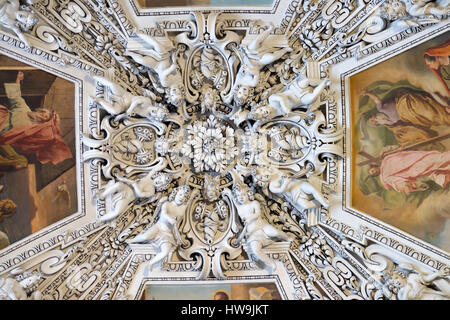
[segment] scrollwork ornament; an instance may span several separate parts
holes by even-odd
[[[323,114],[319,109],[322,92],[329,83],[326,79],[308,78],[299,55],[301,51],[290,48],[284,36],[278,35],[274,26],[261,27],[257,35],[247,34],[244,38],[232,30],[223,31],[219,13],[204,14],[199,12],[191,14],[191,30],[180,33],[171,39],[165,33],[135,31],[136,41],[129,43],[125,55],[147,70],[150,81],[155,84],[156,91],[143,90],[140,94],[113,81],[113,71],[108,71],[104,77],[94,76],[94,80],[104,89],[91,98],[101,114],[105,111],[99,127],[106,134],[92,138],[87,136],[82,140],[88,149],[82,154],[85,161],[99,161],[104,178],[110,179],[93,190],[93,201],[106,201],[106,213],[98,218],[104,222],[112,221],[129,211],[130,206],[136,210],[149,203],[158,203],[154,215],[157,219],[145,231],[130,240],[133,245],[147,242],[153,245],[157,253],[149,262],[149,270],[158,266],[164,269],[175,251],[186,261],[196,260],[202,266],[198,278],[203,279],[212,274],[219,278],[225,278],[231,262],[245,252],[252,261],[270,273],[275,271],[275,263],[264,250],[271,243],[292,241],[293,237],[274,227],[271,223],[292,220],[279,211],[276,218],[260,204],[266,196],[277,198],[284,197],[296,211],[328,209],[328,203],[321,193],[326,189],[313,187],[308,181],[322,173],[328,164],[319,159],[326,157],[339,158],[341,154],[338,144],[341,138],[340,130],[330,131]],[[267,177],[272,184],[258,184],[266,190],[255,199],[240,199],[257,185],[244,182],[244,178],[251,176],[255,182],[260,183],[265,175],[257,170],[274,164],[278,165],[282,171],[273,172]],[[173,204],[174,199],[165,200],[171,180],[177,186],[171,194],[183,185],[195,187],[189,204]],[[276,173],[288,178],[292,183],[292,193],[303,192],[302,199],[277,192],[273,186]],[[271,94],[260,94],[264,75],[276,62],[277,66],[271,80],[278,84]],[[250,94],[243,100],[232,93],[242,86],[257,92],[249,113],[247,106],[253,98]],[[291,60],[284,66],[296,73],[298,77],[281,77],[281,58],[292,51]],[[306,233],[291,221],[284,229],[304,237]],[[253,138],[240,140],[241,131],[249,132]],[[147,114],[153,108],[161,110],[160,116]],[[298,90],[302,98],[289,105]],[[257,108],[271,110],[266,118]],[[258,143],[271,138],[270,144]],[[171,212],[177,212],[175,223]],[[254,79],[249,84],[245,77]]]
[[[96,223],[82,238],[63,245],[50,245],[33,260],[32,267],[40,284],[30,289],[11,273],[0,278],[0,295],[11,298],[38,298],[41,289],[47,299],[131,299],[137,287],[132,278],[144,269],[145,276],[165,277],[169,274],[193,275],[200,280],[225,280],[242,272],[256,272],[265,276],[283,276],[292,284],[292,297],[300,299],[399,299],[448,298],[448,269],[436,270],[424,269],[373,244],[356,243],[341,235],[353,236],[354,230],[329,217],[337,204],[333,199],[339,183],[344,152],[342,125],[340,121],[339,95],[326,67],[353,56],[370,54],[370,47],[394,29],[403,34],[412,27],[424,28],[448,15],[444,1],[368,1],[364,0],[294,1],[288,4],[280,25],[236,17],[217,11],[197,11],[189,13],[184,20],[167,21],[160,17],[155,25],[134,25],[118,1],[49,0],[34,4],[29,0],[23,9],[29,13],[28,25],[17,24],[19,8],[9,7],[0,12],[0,22],[7,32],[13,32],[20,39],[3,37],[1,41],[18,48],[25,44],[31,54],[47,55],[62,65],[74,67],[86,73],[86,87],[82,93],[88,95],[88,125],[82,134],[81,159],[89,165],[89,214],[95,215]],[[336,232],[320,227],[329,224],[342,228]]]

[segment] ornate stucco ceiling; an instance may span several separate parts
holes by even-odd
[[[448,166],[448,81],[449,1],[369,0],[300,1],[278,0],[264,6],[143,8],[138,1],[98,0],[0,1],[0,77],[6,84],[0,95],[4,116],[12,119],[21,93],[32,110],[56,110],[41,122],[53,133],[51,142],[37,142],[44,129],[33,123],[16,139],[5,128],[0,135],[5,150],[17,149],[14,171],[10,166],[0,178],[2,206],[17,207],[0,220],[10,244],[0,250],[0,296],[5,298],[68,299],[139,299],[150,296],[148,288],[178,284],[214,286],[248,284],[258,296],[257,288],[273,286],[281,299],[425,299],[449,297]],[[11,221],[20,217],[30,230],[19,233]],[[396,119],[373,120],[377,110]],[[380,179],[370,173],[381,166]],[[10,120],[12,133],[21,128]]]

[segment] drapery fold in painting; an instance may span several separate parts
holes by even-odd
[[[8,114],[9,116],[9,109],[4,106],[0,104],[0,133],[4,129],[9,119]]]
[[[420,178],[426,178],[431,180],[443,188],[445,188],[450,180],[450,151],[443,152],[435,151],[407,151],[400,152],[390,155],[383,159],[380,170],[380,179],[384,186],[388,189],[392,188],[398,192],[402,192],[402,185],[407,184],[411,186],[411,191],[415,191],[414,187]]]
[[[69,148],[61,136],[59,124],[59,116],[53,110],[51,120],[41,123],[31,123],[24,126],[13,128],[0,136],[0,145],[11,145],[19,152],[27,154],[35,154],[39,162],[57,164],[67,159],[72,158],[72,154]],[[6,119],[8,118],[4,110],[8,111],[4,106],[0,106],[0,126],[4,127]]]

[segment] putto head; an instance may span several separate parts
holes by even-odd
[[[391,0],[383,3],[381,7],[381,16],[391,21],[403,18],[407,15],[406,6],[401,0]]]
[[[170,174],[163,172],[159,172],[152,177],[152,178],[154,186],[156,191],[160,192],[161,191],[167,190],[168,187],[172,181],[172,177]]]
[[[167,109],[161,104],[157,105],[159,106],[154,106],[152,105],[147,107],[149,117],[157,121],[162,121],[166,119],[169,115],[169,113]]]
[[[237,106],[242,106],[246,104],[250,99],[251,95],[252,97],[254,93],[254,88],[251,87],[246,85],[237,85],[233,92],[234,97],[234,101]]]
[[[276,173],[273,169],[267,166],[263,165],[264,166],[259,166],[256,168],[252,169],[251,173],[257,185],[263,188],[267,187],[270,181],[271,181],[271,177]]]
[[[259,121],[273,118],[275,114],[274,115],[274,111],[272,107],[268,105],[262,105],[260,106],[256,106],[252,107],[251,111],[248,116],[251,119]]]
[[[166,155],[167,153],[171,151],[172,143],[173,143],[170,139],[162,138],[157,138],[155,141],[154,148],[156,152],[162,155]]]
[[[213,178],[209,175],[205,175],[204,180],[203,190],[203,194],[206,200],[210,201],[214,201],[218,199],[220,197],[220,193],[219,180]]]
[[[38,22],[38,20],[33,12],[30,11],[20,10],[16,12],[16,19],[18,27],[24,31],[30,31]]]
[[[245,203],[248,201],[252,201],[255,199],[254,194],[254,192],[244,183],[237,183],[239,184],[235,184],[232,190],[233,197],[241,204]]]
[[[179,84],[171,86],[167,89],[166,90],[166,98],[168,102],[177,107],[182,107],[185,102],[185,88],[183,84]]]

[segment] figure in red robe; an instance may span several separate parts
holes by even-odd
[[[399,151],[399,152],[386,156],[381,163],[380,167],[372,167],[370,174],[373,175],[379,174],[381,182],[386,189],[393,189],[398,192],[403,192],[407,194],[416,191],[423,191],[429,187],[424,182],[432,180],[444,189],[450,181],[450,151],[441,152],[437,151]]]
[[[60,120],[55,111],[51,111],[44,109],[39,109],[32,111],[21,96],[20,85],[20,81],[23,80],[23,73],[19,72],[17,78],[16,83],[5,83],[5,90],[10,103],[9,109],[0,105],[0,146],[8,145],[12,146],[18,151],[25,154],[35,154],[39,162],[56,164],[72,157],[72,153],[64,140],[61,136],[60,127]]]

